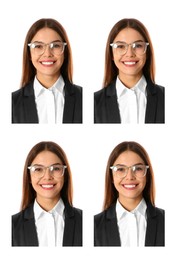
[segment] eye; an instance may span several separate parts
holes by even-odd
[[[144,167],[141,165],[136,165],[134,170],[140,172],[144,170]]]
[[[54,49],[58,49],[62,48],[62,43],[60,42],[54,42],[56,43],[51,43],[50,46],[50,48]]]
[[[39,43],[35,43],[34,45],[35,46],[31,48],[39,49],[43,49],[44,46],[43,45]]]
[[[34,166],[30,169],[34,172],[42,172],[43,170],[43,168],[39,166]]]
[[[117,171],[121,173],[124,173],[126,169],[124,168],[126,167],[117,167]]]
[[[116,47],[114,47],[120,49],[124,50],[126,47],[126,45],[124,44],[116,44]]]
[[[63,171],[62,170],[62,166],[60,165],[54,165],[50,167],[50,170],[54,172],[54,171],[57,172]]]
[[[134,42],[133,48],[140,49],[144,47],[144,44],[141,42],[136,42],[135,44]]]

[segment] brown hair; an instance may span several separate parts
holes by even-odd
[[[22,210],[28,207],[28,205],[34,201],[36,196],[36,193],[32,186],[30,178],[30,173],[28,167],[39,153],[43,151],[49,151],[57,155],[61,160],[63,164],[67,166],[65,170],[64,177],[64,183],[63,187],[61,191],[61,197],[63,201],[68,202],[71,206],[72,204],[73,189],[72,182],[72,176],[70,168],[67,157],[65,153],[61,147],[57,144],[53,142],[44,141],[37,144],[32,148],[27,156],[24,168],[23,177],[23,188],[22,195],[21,210]]]
[[[66,47],[64,51],[64,60],[63,64],[61,68],[61,73],[64,79],[69,80],[72,84],[73,65],[72,60],[72,56],[71,47],[65,30],[61,24],[57,21],[53,19],[49,19],[43,18],[34,23],[30,28],[26,36],[25,43],[24,41],[23,56],[23,66],[22,70],[21,87],[23,87],[33,79],[36,73],[36,70],[32,63],[30,54],[30,50],[28,46],[28,42],[29,44],[33,38],[38,31],[43,28],[49,28],[57,32],[62,39],[63,41],[67,43]]]
[[[145,41],[149,43],[149,47],[147,49],[147,53],[146,51],[147,57],[146,62],[143,69],[143,73],[145,77],[150,79],[154,84],[155,80],[155,67],[154,52],[152,43],[148,31],[144,25],[139,21],[136,19],[131,18],[129,19],[125,18],[116,23],[111,30],[109,34],[106,46],[105,59],[105,69],[104,74],[103,87],[105,87],[109,85],[113,80],[115,80],[119,72],[118,69],[114,63],[113,58],[112,47],[111,49],[110,43],[112,43],[117,35],[118,35],[120,31],[126,28],[131,28],[137,31],[142,35],[145,40]]]
[[[109,157],[106,170],[105,183],[105,193],[103,209],[105,209],[109,208],[112,204],[112,203],[116,202],[117,198],[118,198],[119,194],[114,185],[113,180],[112,171],[110,168],[118,157],[122,153],[126,151],[130,151],[134,152],[139,155],[144,162],[145,164],[149,166],[149,168],[147,172],[147,180],[146,185],[143,192],[143,196],[145,200],[151,202],[154,206],[155,202],[155,192],[154,175],[152,167],[149,156],[146,151],[139,143],[135,142],[127,142],[127,141],[121,143],[114,148]]]

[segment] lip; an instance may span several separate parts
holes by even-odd
[[[40,63],[41,65],[46,67],[50,67],[54,65],[56,61],[50,60],[44,60],[40,61]]]
[[[45,184],[40,184],[40,187],[45,190],[52,190],[55,186],[57,184],[47,183]]]
[[[123,65],[127,67],[132,67],[137,66],[135,65],[139,62],[135,60],[129,60],[127,61],[122,61]]]
[[[135,190],[138,185],[137,183],[130,183],[128,184],[122,184],[123,188],[127,190]]]

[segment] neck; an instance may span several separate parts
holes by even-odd
[[[57,203],[59,201],[60,197],[53,199],[45,199],[41,198],[43,199],[37,197],[36,200],[38,204],[39,204],[41,208],[48,212],[48,211],[52,210]]]
[[[138,81],[139,81],[142,76],[141,72],[140,74],[133,76],[134,75],[129,75],[119,74],[119,76],[118,76],[120,80],[126,87],[130,89],[131,88],[135,86]]]
[[[134,199],[128,198],[123,198],[119,196],[118,201],[119,199],[120,204],[128,211],[131,211],[135,209],[138,205],[142,199],[142,196],[139,197]]]
[[[60,73],[58,76],[58,74],[55,76],[46,76],[45,74],[45,76],[38,74],[36,76],[38,80],[42,86],[48,89],[49,88],[53,86],[56,81],[57,81],[60,76]]]

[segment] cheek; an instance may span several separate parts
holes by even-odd
[[[120,185],[120,183],[117,178],[113,178],[114,187],[115,187],[117,191],[119,191]]]

